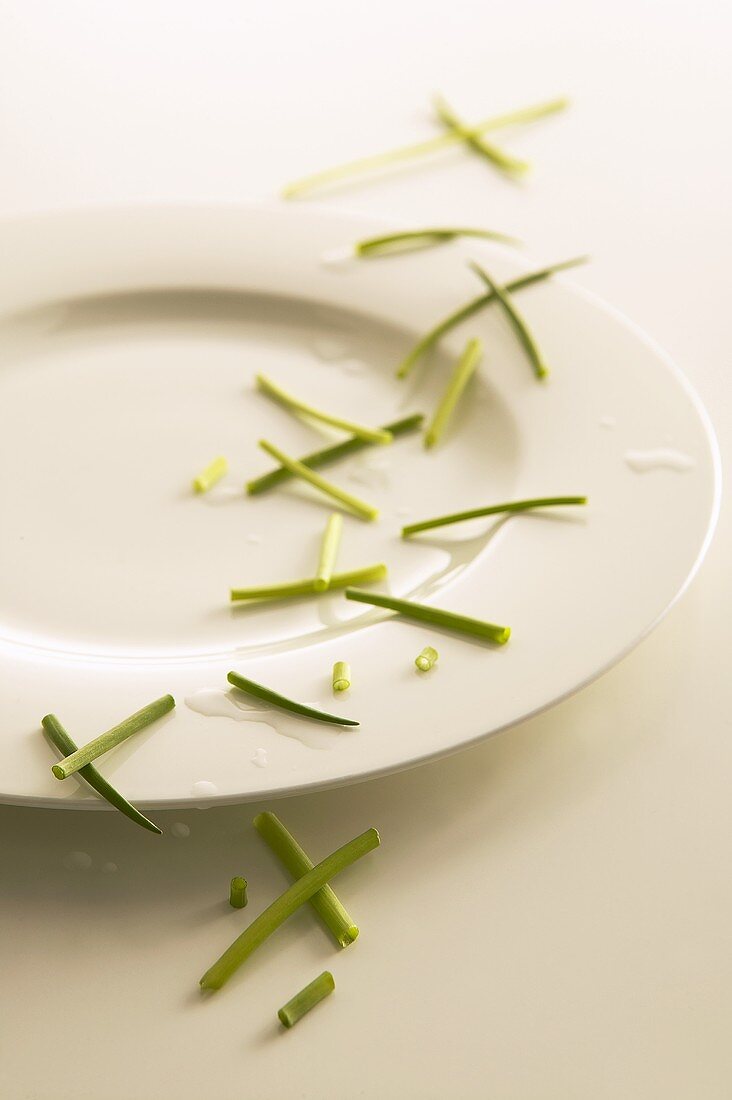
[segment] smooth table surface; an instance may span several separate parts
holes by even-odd
[[[729,1096],[732,887],[730,880],[730,519],[724,504],[718,534],[697,580],[658,630],[615,670],[562,706],[462,755],[377,782],[285,801],[274,807],[317,857],[370,824],[381,829],[383,847],[343,875],[338,888],[363,930],[358,943],[339,954],[306,910],[289,923],[224,991],[202,1003],[196,979],[234,935],[286,882],[250,826],[255,807],[163,815],[163,827],[183,820],[191,836],[149,837],[115,814],[0,808],[0,962],[0,1095],[9,1100],[163,1100],[194,1097],[418,1098],[720,1100]],[[533,257],[549,260],[588,249],[596,261],[576,278],[628,313],[673,354],[708,404],[726,457],[732,416],[727,303],[732,160],[726,114],[730,93],[727,48],[732,21],[722,5],[518,3],[512,9],[380,2],[371,5],[130,2],[123,6],[0,0],[0,149],[0,214],[128,201],[237,201],[271,194],[281,182],[341,160],[430,135],[427,98],[438,87],[472,117],[567,91],[574,110],[505,142],[537,165],[530,182],[514,187],[460,153],[324,199],[402,222],[474,221],[521,235]],[[335,974],[336,993],[290,1033],[277,1032],[275,1009],[325,967]],[[251,900],[243,914],[227,910],[223,889],[236,872],[248,875]],[[73,866],[73,852],[88,853],[92,868]]]

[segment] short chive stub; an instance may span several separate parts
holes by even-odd
[[[278,1018],[285,1028],[290,1029],[305,1015],[335,989],[335,983],[332,974],[328,971],[324,971],[304,988],[282,1007],[278,1011]]]
[[[482,356],[482,343],[478,338],[469,340],[460,358],[456,364],[450,379],[424,437],[425,448],[430,449],[439,442],[468,384],[479,364]]]
[[[432,669],[438,658],[438,653],[436,649],[431,646],[425,646],[415,660],[415,665],[421,672],[426,672]]]
[[[343,516],[339,513],[333,513],[328,519],[322,540],[315,580],[315,587],[318,592],[326,591],[330,585],[341,542],[343,526]]]
[[[308,483],[323,494],[337,501],[361,519],[367,521],[376,520],[379,510],[323,478],[308,467],[294,459],[266,440],[259,440],[259,446],[293,474]]]
[[[299,703],[245,677],[234,671],[230,671],[227,677],[229,683],[243,692],[265,702],[299,716],[332,725],[358,726],[359,722],[355,720],[336,716]]]
[[[351,686],[351,671],[350,666],[347,662],[339,661],[334,663],[332,674],[332,687],[334,692],[341,693],[348,690]]]
[[[230,590],[230,601],[237,602],[272,601],[293,598],[323,595],[323,589],[318,587],[316,578],[308,578],[303,580],[250,588],[234,588]],[[327,591],[344,588],[349,586],[371,583],[384,579],[388,571],[385,563],[378,563],[370,566],[347,572],[331,575]]]
[[[379,444],[387,444],[392,442],[393,437],[390,431],[381,428],[373,429],[357,424],[351,421],[320,410],[298,399],[273,382],[264,375],[258,374],[256,378],[257,385],[260,390],[287,410],[294,413],[348,432],[368,443]]]
[[[471,263],[472,268],[483,281],[500,305],[525,353],[531,364],[538,379],[545,379],[550,374],[541,352],[521,314],[517,310],[505,288],[498,285],[477,263]]]
[[[147,705],[88,743],[70,754],[63,760],[52,766],[52,771],[56,778],[62,780],[73,774],[131,736],[149,725],[170,711],[175,707],[175,701],[172,695],[165,695]]]
[[[236,876],[231,879],[230,885],[229,900],[231,907],[239,909],[246,907],[248,900],[247,892],[248,884],[246,878],[240,876]]]
[[[509,641],[511,632],[510,628],[432,607],[428,605],[375,593],[366,592],[349,587],[345,593],[346,598],[352,600],[394,611],[408,619],[429,623],[462,634],[483,639],[501,645]]]
[[[404,526],[401,533],[403,538],[425,531],[474,519],[503,514],[514,514],[549,507],[583,505],[587,504],[588,497],[581,495],[574,496],[561,496],[529,499],[492,505],[436,517]]]
[[[226,458],[222,456],[218,456],[207,465],[204,470],[193,479],[192,486],[195,493],[205,493],[226,475],[228,471],[228,463]]]

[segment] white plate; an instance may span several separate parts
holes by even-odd
[[[102,770],[129,798],[145,806],[243,800],[356,780],[452,752],[556,702],[614,664],[656,623],[688,583],[707,547],[719,503],[717,448],[706,415],[685,379],[656,346],[617,314],[561,278],[522,292],[520,302],[553,368],[549,384],[538,384],[498,309],[486,310],[448,339],[408,382],[396,382],[393,369],[418,335],[481,289],[463,261],[473,254],[502,280],[533,266],[505,249],[477,243],[369,262],[333,263],[329,254],[374,230],[373,222],[307,206],[250,208],[141,209],[71,213],[8,223],[0,228],[0,515],[0,651],[2,666],[2,800],[41,805],[100,805],[75,778],[59,783],[49,771],[55,756],[39,729],[41,715],[55,711],[79,744],[168,690],[179,700],[175,712],[103,759]],[[433,407],[456,354],[474,333],[485,339],[485,363],[443,445],[427,454],[414,434],[328,469],[328,476],[381,507],[378,525],[346,518],[340,567],[389,562],[391,591],[512,626],[511,642],[500,650],[387,617],[334,595],[264,608],[229,606],[228,587],[295,579],[312,573],[328,506],[298,485],[248,499],[237,489],[271,465],[256,444],[265,435],[295,454],[322,445],[322,436],[255,393],[252,378],[259,369],[318,404],[372,424]],[[455,527],[405,542],[398,537],[403,522],[522,496],[588,493],[589,507]],[[231,667],[290,696],[360,720],[351,731],[248,713],[224,694]],[[190,494],[190,477],[219,452],[228,456],[232,473],[208,498]],[[680,469],[632,470],[627,455],[658,450],[677,453]],[[353,688],[333,699],[329,671],[338,658],[351,662]],[[426,676],[415,671],[414,656],[428,642],[440,649],[439,664]],[[184,700],[236,716],[204,717]]]

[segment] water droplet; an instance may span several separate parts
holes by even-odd
[[[394,513],[397,517],[406,518],[411,515],[411,509],[407,507],[400,507],[396,509]]]
[[[240,501],[244,499],[244,493],[241,487],[224,485],[214,487],[200,497],[206,503],[210,505],[220,505]]]
[[[171,835],[177,838],[185,838],[189,837],[191,831],[189,826],[183,822],[174,822],[170,829]],[[197,784],[193,786],[200,786]]]
[[[607,415],[602,417],[599,422],[600,426],[608,430],[613,430],[616,426],[617,422],[615,417]]]
[[[63,858],[63,864],[67,869],[87,871],[92,868],[92,858],[87,852],[79,851],[71,851]]]
[[[339,270],[345,270],[352,266],[356,258],[352,244],[331,249],[321,254],[321,261],[322,265],[328,268]]]
[[[342,359],[347,351],[347,346],[341,338],[330,336],[323,336],[312,341],[311,348],[314,355],[323,362],[334,362]]]
[[[201,780],[193,783],[191,790],[193,795],[212,796],[218,793],[218,787],[212,782],[208,780]]]
[[[118,871],[118,865],[115,863],[110,861],[104,863],[101,867],[102,873],[109,874],[114,873]]]
[[[352,358],[346,358],[338,365],[347,373],[354,375],[359,375],[364,373],[366,369],[366,365],[359,360]]]
[[[663,469],[667,469],[676,472],[687,472],[693,468],[695,464],[694,460],[688,455],[682,452],[668,448],[657,448],[645,451],[635,450],[628,450],[624,456],[627,464],[634,472],[641,473]]]
[[[250,534],[246,536],[245,541],[249,544],[253,545],[257,545],[261,543],[261,537],[255,534]]]
[[[266,767],[268,763],[267,754],[267,750],[263,748],[257,748],[251,760],[254,765],[260,768]]]
[[[333,730],[325,732],[315,727],[314,723],[300,719],[271,707],[257,707],[237,698],[234,693],[225,692],[220,689],[201,689],[185,699],[186,705],[191,709],[208,717],[222,717],[241,722],[257,722],[267,725],[276,732],[299,741],[308,747],[319,749],[324,749],[332,747]],[[314,705],[319,709],[326,709],[318,704]]]

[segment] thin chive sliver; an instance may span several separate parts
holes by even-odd
[[[205,493],[219,481],[223,478],[228,471],[228,463],[226,458],[222,456],[218,456],[198,475],[194,478],[192,484],[193,488],[196,493]]]
[[[474,373],[480,361],[482,354],[482,345],[480,340],[474,338],[468,342],[455,368],[424,437],[425,447],[429,449],[438,443],[441,438],[470,379]]]
[[[379,444],[392,443],[392,434],[387,430],[379,428],[372,429],[317,409],[293,396],[262,374],[257,374],[256,379],[258,388],[269,397],[289,411],[323,423],[335,428],[346,431],[368,443]]]
[[[372,258],[383,257],[429,247],[463,237],[493,240],[511,244],[519,243],[515,238],[495,231],[465,227],[436,227],[424,229],[396,232],[364,239],[354,245],[354,254],[360,258]]]
[[[266,440],[259,440],[259,446],[295,475],[306,482],[325,495],[337,501],[360,518],[366,521],[372,521],[378,517],[379,510],[323,478],[297,460],[292,458]]]
[[[86,764],[76,773],[106,801],[134,823],[151,832],[161,836],[162,831],[158,826],[144,815],[112,786],[98,771],[93,764]],[[42,725],[56,749],[66,757],[77,751],[77,746],[55,715],[49,714],[42,719]]]
[[[347,599],[394,611],[408,619],[427,623],[462,634],[487,640],[501,645],[509,641],[511,628],[472,618],[411,601],[350,588],[344,593]]]
[[[170,695],[165,695],[142,708],[121,722],[70,754],[63,760],[52,766],[52,773],[61,780],[66,778],[158,719],[170,711],[175,707],[175,699]]]
[[[530,167],[526,162],[510,156],[491,143],[484,140],[480,133],[463,122],[440,95],[433,99],[433,104],[440,120],[449,130],[462,140],[472,149],[502,171],[515,174],[525,173]]]
[[[234,876],[230,882],[229,903],[231,907],[240,909],[246,907],[248,901],[247,892],[248,884],[246,878],[239,876]]]
[[[294,1026],[298,1021],[327,996],[335,990],[335,984],[332,974],[328,971],[324,971],[278,1010],[278,1017],[283,1026],[288,1029]]]
[[[586,505],[588,497],[584,496],[555,496],[557,497],[536,498],[504,503],[445,515],[407,525],[402,528],[402,537],[407,537],[420,532],[478,518],[501,514],[511,514],[548,507],[559,506]]]
[[[262,685],[243,676],[235,671],[230,671],[227,677],[229,683],[243,692],[260,700],[299,716],[322,722],[327,724],[349,726],[358,726],[359,722],[355,720],[336,716],[294,701]]]
[[[254,826],[262,838],[292,877],[296,880],[311,871],[314,865],[311,859],[275,814],[267,811],[257,815],[254,820]],[[343,905],[330,885],[326,884],[309,899],[310,904],[341,947],[349,946],[359,936],[359,929]]]
[[[230,601],[237,602],[277,601],[276,600],[322,595],[322,590],[317,587],[315,577],[302,580],[271,585],[246,588],[231,588],[230,593]],[[371,583],[385,578],[387,574],[387,566],[384,562],[352,571],[331,575],[328,591],[345,588],[350,586]]]
[[[498,301],[526,354],[532,366],[537,377],[541,380],[548,376],[549,370],[545,363],[542,355],[524,319],[516,309],[508,293],[506,293],[507,288],[500,287],[478,264],[472,263],[472,268],[486,284],[489,290]]]
[[[221,988],[254,951],[286,920],[334,877],[348,866],[378,847],[380,840],[378,832],[372,828],[367,830],[332,853],[295,882],[254,920],[207,971],[200,980],[200,986],[205,990],[213,990]]]
[[[314,583],[317,593],[327,590],[331,582],[341,540],[343,527],[343,519],[341,513],[332,513],[327,522],[320,549],[319,559]]]

